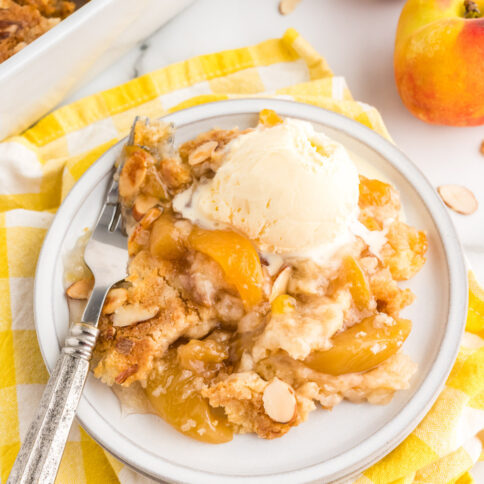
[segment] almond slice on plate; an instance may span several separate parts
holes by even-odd
[[[280,295],[286,293],[288,284],[292,271],[291,267],[287,266],[281,270],[275,279],[273,283],[269,299],[269,303],[273,301]]]
[[[124,370],[115,377],[115,382],[119,384],[123,384],[127,379],[138,371],[138,364],[134,364]]]
[[[439,194],[446,205],[458,213],[465,215],[473,214],[478,209],[478,203],[473,193],[468,189],[461,185],[449,184],[447,185],[442,185],[437,188]]]
[[[128,293],[126,288],[118,287],[120,288],[114,288],[109,291],[106,298],[102,311],[103,314],[111,314],[118,308],[124,304],[127,300]]]
[[[297,405],[295,393],[291,386],[276,377],[265,387],[263,394],[263,404],[265,412],[272,420],[281,423],[287,423],[291,421],[295,418],[297,410]]]
[[[66,291],[67,296],[73,299],[82,300],[88,298],[92,289],[94,285],[94,278],[83,278],[73,283]]]
[[[279,4],[279,12],[283,15],[287,15],[293,11],[300,2],[302,0],[281,0]]]
[[[160,216],[162,212],[159,208],[155,207],[153,207],[148,210],[140,221],[139,223],[141,227],[145,229],[149,228],[152,223]]]
[[[158,198],[148,195],[140,194],[136,198],[134,202],[132,213],[136,221],[140,221],[145,214],[158,203]]]
[[[128,304],[118,308],[114,311],[113,318],[113,325],[116,327],[122,327],[127,326],[141,322],[152,318],[158,313],[159,309],[157,306],[144,307],[138,304]]]
[[[211,158],[215,150],[218,146],[218,142],[214,141],[208,141],[197,147],[194,151],[191,152],[188,158],[188,163],[193,166],[201,163]]]

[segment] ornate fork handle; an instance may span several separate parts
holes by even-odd
[[[65,445],[76,411],[78,404],[89,370],[89,363],[99,330],[90,324],[78,323],[72,326],[61,353],[56,363],[44,392],[36,414],[30,426],[22,446],[9,476],[6,484],[48,484],[54,482]]]

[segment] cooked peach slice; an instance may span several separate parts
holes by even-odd
[[[179,346],[177,350],[180,364],[183,368],[200,373],[204,366],[216,363],[220,363],[229,357],[228,348],[221,342],[211,339],[206,339],[202,341],[193,339],[186,344]]]
[[[359,218],[360,221],[368,230],[373,231],[377,231],[382,230],[383,226],[384,225],[375,218],[376,217],[368,216],[364,216]]]
[[[175,224],[175,219],[171,216],[167,214],[162,214],[154,223],[151,231],[150,240],[150,251],[152,255],[165,259],[171,260],[180,258],[183,254],[185,250],[184,245],[184,239]]]
[[[332,341],[333,347],[326,351],[313,351],[306,359],[304,363],[311,368],[317,371],[333,375],[339,375],[349,373],[366,371],[376,366],[397,352],[410,333],[411,329],[411,321],[404,319],[393,320],[393,324],[377,324],[374,316],[365,319],[359,323],[333,337]]]
[[[260,111],[259,116],[259,123],[265,126],[270,127],[283,123],[283,119],[273,110],[269,109],[264,109]]]
[[[168,423],[182,433],[197,440],[209,443],[223,443],[232,440],[233,432],[222,409],[213,409],[208,402],[196,389],[195,379],[200,377],[194,372],[183,368],[179,363],[176,350],[171,350],[162,371],[158,371],[156,375],[149,380],[145,391],[148,398],[157,413]],[[191,387],[194,391],[189,391]]]
[[[359,194],[359,201],[360,209],[369,206],[376,206],[381,207],[390,204],[394,204],[398,209],[399,205],[399,200],[397,192],[391,185],[376,179],[370,179],[360,175]]]
[[[343,271],[342,278],[350,287],[350,291],[353,299],[358,309],[364,309],[369,306],[371,299],[371,294],[369,285],[366,276],[358,263],[352,256],[348,256],[343,259],[342,269]]]
[[[250,307],[256,305],[262,300],[263,294],[262,287],[263,275],[260,260],[256,250],[250,241],[243,236],[231,231],[213,230],[205,230],[195,226],[189,237],[189,243],[192,248],[214,259],[221,267],[224,272],[227,281],[235,286],[246,306]]]
[[[296,305],[296,301],[293,297],[286,294],[281,294],[274,299],[271,304],[271,310],[273,314],[282,314],[287,313],[294,310]]]
[[[146,212],[157,205],[159,201],[156,197],[152,196],[141,194],[136,197],[133,206],[132,214],[136,221],[140,221],[146,213]]]

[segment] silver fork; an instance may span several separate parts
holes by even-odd
[[[84,259],[94,276],[95,284],[82,316],[81,321],[71,326],[63,348],[49,379],[33,421],[30,426],[6,484],[30,484],[37,483],[46,484],[54,482],[67,439],[89,370],[89,364],[99,332],[97,326],[105,298],[111,286],[125,277],[128,261],[127,238],[122,226],[121,212],[118,201],[118,178],[123,164],[119,163],[113,174],[113,178],[108,189],[105,202],[93,232],[85,248]],[[133,144],[134,130],[138,118],[135,118],[127,144]]]

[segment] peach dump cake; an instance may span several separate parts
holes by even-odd
[[[87,2],[87,0],[77,2],[65,0],[0,0],[0,62],[2,62],[16,53],[43,34],[73,12],[77,6]]]
[[[132,145],[124,147],[119,186],[130,256],[127,279],[110,290],[104,306],[94,364],[94,375],[110,386],[138,388],[150,402],[151,409],[182,433],[204,442],[219,443],[231,440],[234,433],[254,433],[265,439],[280,437],[307,418],[318,406],[329,410],[343,400],[387,404],[397,390],[407,389],[417,366],[400,350],[411,329],[411,321],[400,318],[400,311],[414,300],[413,293],[397,284],[414,276],[423,267],[427,245],[425,233],[404,223],[398,193],[392,185],[360,175],[345,148],[303,121],[280,118],[274,111],[262,110],[257,127],[249,129],[212,129],[175,148],[173,127],[161,122],[137,122]],[[72,297],[86,297],[92,281],[83,278],[68,289]]]

